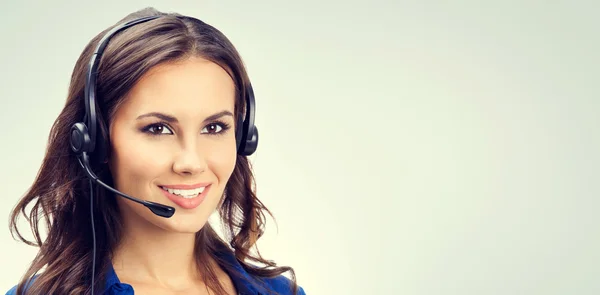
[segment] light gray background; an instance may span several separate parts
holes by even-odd
[[[0,205],[3,221],[35,176],[44,152],[49,128],[63,105],[72,68],[82,49],[92,36],[131,12],[147,6],[193,15],[219,28],[234,42],[245,60],[257,95],[257,121],[261,134],[259,149],[253,160],[257,172],[258,194],[274,213],[279,227],[270,220],[266,236],[259,242],[264,256],[295,268],[299,282],[311,294],[599,294],[600,231],[598,227],[600,120],[598,5],[591,1],[379,1],[37,1],[3,1],[0,5],[0,65],[1,175],[3,192]],[[17,282],[36,250],[13,241],[5,225],[0,228],[0,289],[7,290]]]

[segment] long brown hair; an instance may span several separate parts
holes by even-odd
[[[39,247],[39,251],[19,283],[17,294],[22,294],[26,284],[29,294],[91,294],[91,275],[93,238],[90,228],[90,185],[69,145],[70,127],[84,118],[84,87],[87,64],[98,42],[111,27],[94,37],[84,49],[76,63],[71,79],[66,104],[50,130],[46,153],[35,181],[12,212],[9,226],[13,236],[30,245]],[[240,56],[232,44],[220,31],[201,21],[172,13],[163,13],[149,7],[126,16],[120,23],[139,17],[158,15],[162,17],[127,29],[114,37],[106,48],[98,69],[97,91],[99,99],[101,131],[106,136],[107,124],[127,93],[144,73],[159,64],[193,56],[200,56],[218,64],[228,71],[236,86],[235,116],[243,116],[245,109],[244,94],[250,82]],[[196,260],[208,287],[217,294],[225,294],[224,288],[220,285],[214,270],[201,261],[214,261],[231,273],[236,271],[217,256],[218,251],[230,251],[248,273],[257,278],[274,277],[290,271],[293,292],[297,289],[293,268],[278,266],[273,262],[263,259],[258,251],[251,251],[264,231],[265,213],[271,214],[255,195],[255,185],[250,163],[245,156],[238,155],[236,165],[227,186],[218,210],[228,233],[225,239],[220,238],[208,222],[196,236]],[[94,212],[97,254],[95,290],[101,290],[113,250],[119,242],[122,230],[115,196],[94,185]],[[103,161],[92,158],[92,168],[105,183],[112,185],[112,177]],[[34,240],[25,239],[16,225],[20,214],[26,218],[33,233]],[[46,225],[47,237],[43,240],[40,232],[41,221]]]

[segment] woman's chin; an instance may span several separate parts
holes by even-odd
[[[190,216],[176,216],[176,213],[174,216],[168,219],[160,218],[163,220],[157,220],[155,219],[151,221],[153,224],[161,228],[166,231],[173,233],[194,234],[200,231],[205,225],[208,222],[197,216],[195,218]]]
[[[157,198],[148,201],[164,204],[175,207],[175,212],[172,217],[167,218],[156,215],[147,208],[141,205],[125,200],[119,200],[123,218],[128,220],[126,223],[132,226],[144,228],[151,231],[155,228],[159,231],[165,231],[171,233],[185,233],[189,234],[196,233],[202,229],[207,224],[210,217],[215,211],[219,200],[210,198],[194,209],[188,209],[182,208],[166,200]]]

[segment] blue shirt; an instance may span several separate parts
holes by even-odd
[[[228,274],[237,290],[238,294],[243,295],[259,295],[266,294],[256,286],[264,286],[268,289],[269,293],[273,293],[283,295],[289,295],[293,294],[290,287],[291,281],[287,278],[281,275],[275,278],[259,279],[252,276],[244,270],[240,263],[236,260],[232,253],[227,252],[219,254],[221,258],[225,260],[235,267],[233,268],[240,273],[241,277],[232,274]],[[111,264],[109,266],[103,294],[106,295],[133,295],[134,291],[131,285],[120,282]],[[5,295],[16,295],[17,286],[13,286]],[[299,295],[306,295],[304,290],[300,287],[297,293]]]

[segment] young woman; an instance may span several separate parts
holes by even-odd
[[[263,231],[265,213],[270,213],[255,195],[253,176],[247,157],[256,149],[258,134],[254,124],[254,101],[252,89],[241,59],[233,45],[221,32],[197,19],[176,14],[168,14],[149,8],[132,14],[94,38],[83,51],[75,66],[66,103],[51,130],[47,152],[36,180],[12,213],[10,228],[22,241],[39,247],[39,252],[21,281],[7,294],[135,294],[221,294],[305,294],[297,285],[292,267],[282,267],[262,258],[253,247]],[[30,222],[36,241],[27,241],[16,228],[16,219],[22,213]],[[207,221],[214,212],[218,213],[226,229],[226,238],[220,238]],[[42,220],[47,226],[47,238],[42,239],[39,230]]]

